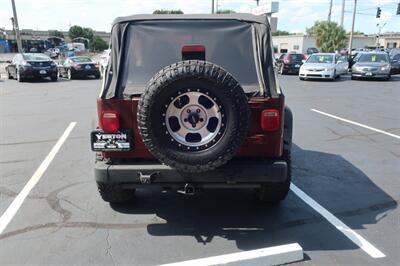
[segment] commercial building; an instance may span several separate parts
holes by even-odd
[[[296,35],[273,36],[273,42],[275,49],[276,53],[283,53],[292,51],[302,53],[306,53],[307,49],[310,48],[317,47],[315,37],[310,35],[302,34],[294,34]],[[373,35],[356,35],[353,39],[353,48],[358,48],[377,47],[377,36]],[[393,48],[400,47],[400,33],[394,33],[392,34],[385,34],[381,35],[379,42],[381,47],[386,48]]]
[[[385,34],[381,36],[379,41],[380,45],[386,48],[400,48],[400,34],[392,33],[394,34]]]

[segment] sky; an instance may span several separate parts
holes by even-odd
[[[68,30],[71,25],[78,25],[102,31],[110,31],[112,22],[116,17],[134,14],[152,13],[155,9],[180,9],[185,13],[209,13],[211,9],[211,0],[15,0],[17,8],[20,29],[59,30]],[[279,13],[275,14],[278,19],[278,29],[296,33],[304,32],[307,27],[311,27],[316,20],[327,20],[330,0],[279,0]],[[395,15],[400,0],[358,0],[355,30],[374,35],[378,30],[377,24],[384,25],[382,32],[396,31],[400,33],[400,15]],[[239,12],[251,12],[256,5],[256,0],[218,0],[219,9],[229,9]],[[0,0],[0,28],[12,29],[10,20],[12,13],[11,0]],[[346,6],[345,21],[344,26],[347,31],[351,29],[352,12],[354,5],[354,0],[345,0]],[[342,0],[333,0],[332,20],[339,23]],[[375,19],[376,9],[379,5],[382,9],[382,19]],[[261,5],[269,0],[260,0]]]

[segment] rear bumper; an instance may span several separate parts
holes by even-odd
[[[303,78],[312,79],[333,79],[334,77],[334,71],[310,71],[305,69],[301,69],[299,73],[299,77]]]
[[[216,170],[199,174],[179,172],[175,169],[157,162],[153,162],[133,164],[115,164],[111,165],[101,161],[95,162],[95,178],[97,182],[106,183],[123,184],[135,186],[155,186],[166,187],[181,186],[186,183],[190,183],[198,187],[208,187],[239,186],[258,187],[260,183],[269,182],[284,182],[287,178],[287,162],[279,160],[274,161],[259,159],[238,159],[233,160],[226,165]]]
[[[289,73],[295,73],[295,74],[299,73],[300,68],[301,64],[299,63],[300,64],[296,64],[286,65],[284,63],[283,67],[284,71],[288,72]],[[298,65],[298,67],[295,66]]]
[[[390,72],[369,72],[372,74],[368,75],[367,76],[367,72],[360,72],[352,71],[352,75],[353,77],[364,78],[387,78],[390,74]]]
[[[20,72],[20,76],[23,78],[34,78],[53,77],[57,77],[57,75],[58,73],[56,68],[50,69],[52,68],[42,69],[36,69],[30,68],[32,69],[21,69]],[[44,71],[46,72],[41,73],[39,72]]]
[[[72,70],[71,68],[71,74],[75,77],[82,77],[95,76],[99,76],[100,74],[100,70],[98,69],[82,70]]]

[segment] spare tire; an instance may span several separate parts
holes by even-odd
[[[165,164],[184,172],[191,172],[196,173],[210,171],[225,164],[234,156],[245,140],[248,134],[250,113],[247,98],[241,86],[233,76],[221,67],[205,61],[182,61],[166,67],[156,74],[150,81],[139,102],[137,117],[140,134],[145,145],[155,158]]]

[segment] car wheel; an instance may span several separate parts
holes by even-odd
[[[134,195],[135,189],[124,189],[120,186],[116,184],[108,184],[97,182],[97,185],[99,193],[103,200],[110,203],[124,203],[130,201],[134,198]]]
[[[20,82],[24,82],[25,81],[24,78],[21,77],[19,70],[16,71],[17,81]]]
[[[302,81],[306,80],[304,79],[306,78],[300,77],[298,78]]]
[[[67,73],[67,78],[68,80],[72,80],[73,78],[70,68],[69,70],[68,68]]]
[[[95,74],[95,79],[100,79],[101,77],[100,73],[99,75],[98,73],[96,76]]]
[[[217,65],[203,61],[183,61],[168,66],[155,75],[150,81],[139,102],[137,117],[140,133],[143,141],[148,150],[159,160],[165,164],[184,172],[198,173],[213,170],[227,163],[236,153],[245,141],[249,129],[250,113],[246,96],[241,86],[231,74]]]
[[[284,75],[286,74],[286,71],[284,69],[283,63],[280,67],[279,72],[279,74]]]
[[[58,79],[58,74],[57,76],[53,76],[51,77],[51,81],[56,82]]]
[[[334,72],[331,80],[334,81],[335,81],[337,77],[336,70]]]
[[[356,80],[357,78],[355,76],[351,75],[351,80]]]
[[[255,194],[258,201],[265,203],[272,204],[276,204],[280,202],[286,198],[290,189],[292,167],[291,162],[291,150],[284,150],[283,154],[282,159],[286,161],[287,165],[287,176],[285,182],[269,183],[265,183],[261,184],[261,187],[255,190]]]

